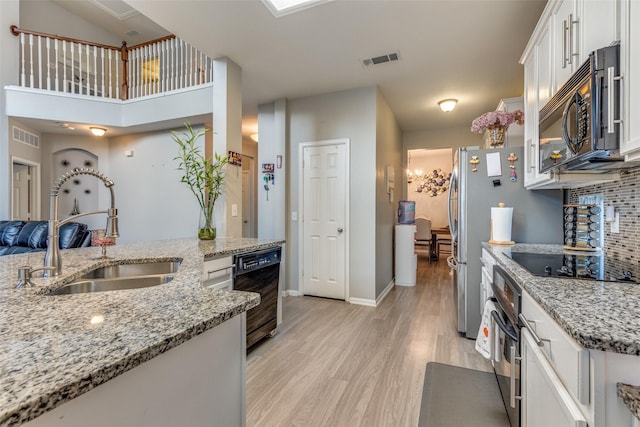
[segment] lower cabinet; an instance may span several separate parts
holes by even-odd
[[[521,384],[522,390],[522,427],[587,427],[587,421],[548,361],[546,356],[527,329],[523,327],[522,332],[521,364],[522,380]]]

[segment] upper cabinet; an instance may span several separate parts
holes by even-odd
[[[555,77],[555,82],[554,89],[557,89],[569,79],[575,69],[579,66],[581,58],[578,48],[578,34],[581,27],[576,6],[576,0],[565,0],[556,3],[549,21],[549,27],[551,27],[552,41],[552,48]]]
[[[538,133],[539,111],[582,63],[587,59],[590,52],[619,40],[621,32],[618,17],[621,1],[629,4],[627,9],[640,9],[638,0],[549,0],[523,54],[520,62],[524,65],[524,75],[525,85],[524,92],[525,120],[524,133],[525,155],[525,188],[532,189],[571,188],[610,181],[620,178],[618,173],[583,173],[577,172],[561,173],[553,172],[539,173],[539,137]],[[636,144],[640,149],[640,122],[636,122]],[[640,60],[636,59],[636,75],[640,70]],[[636,88],[636,98],[640,99],[640,93]],[[635,133],[630,129],[629,134]]]
[[[640,161],[640,105],[640,53],[640,2],[636,0],[621,0],[620,10],[621,34],[621,68],[623,77],[622,82],[622,103],[623,129],[620,152],[626,155],[628,161]]]

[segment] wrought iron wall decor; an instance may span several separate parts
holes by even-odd
[[[430,172],[418,175],[414,175],[413,178],[416,183],[416,192],[420,193],[424,193],[432,197],[434,197],[447,191],[449,187],[451,177],[451,173],[444,172],[440,167]]]

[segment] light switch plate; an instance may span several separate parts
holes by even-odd
[[[237,217],[238,215],[238,208],[237,204],[232,204],[231,207],[231,213],[232,217]]]
[[[293,221],[297,221],[297,213],[296,211],[292,211],[291,216],[291,220]]]
[[[619,229],[619,220],[620,214],[619,212],[615,212],[614,221],[610,223],[611,225],[611,233],[616,234],[620,232]]]

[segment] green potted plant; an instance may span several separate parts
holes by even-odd
[[[189,123],[185,123],[186,130],[182,133],[172,130],[172,137],[179,147],[178,156],[173,159],[179,161],[178,169],[184,173],[180,182],[187,184],[191,191],[195,196],[201,208],[198,236],[202,240],[211,240],[216,238],[216,230],[214,218],[214,205],[223,190],[225,173],[225,166],[228,162],[228,157],[214,153],[214,159],[207,159],[195,145],[196,141],[206,133],[207,129],[202,129],[195,131]]]

